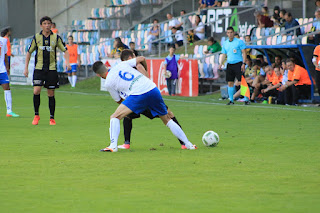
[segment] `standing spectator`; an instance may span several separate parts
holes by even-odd
[[[167,78],[166,77],[168,91],[170,96],[173,95],[173,97],[176,93],[176,86],[178,78],[178,61],[180,57],[179,56],[174,54],[175,52],[175,47],[173,46],[171,46],[169,50],[169,54],[165,59],[164,64],[164,68],[165,72],[167,71],[171,72],[171,76]]]
[[[212,37],[209,37],[208,40],[208,47],[206,53],[205,51],[206,55],[208,53],[214,53],[220,51],[222,50],[220,49],[222,49],[220,44]]]
[[[9,117],[19,117],[19,115],[15,114],[12,110],[12,99],[10,87],[9,82],[10,84],[9,79],[7,72],[9,71],[9,66],[7,52],[7,39],[0,37],[0,84],[2,87],[4,91],[4,95],[6,104],[7,112],[6,116]]]
[[[28,67],[32,52],[36,51],[35,60],[35,68],[33,76],[33,100],[35,116],[32,124],[37,126],[40,119],[39,113],[40,101],[40,95],[42,86],[46,87],[49,101],[50,119],[50,125],[57,125],[54,119],[55,107],[56,104],[55,99],[55,89],[59,87],[59,81],[58,74],[56,69],[57,65],[56,54],[56,49],[59,48],[63,52],[65,52],[66,65],[69,70],[71,69],[69,62],[69,53],[67,49],[60,36],[54,34],[51,30],[52,21],[50,17],[46,16],[40,19],[41,32],[36,34],[33,38],[26,55],[24,75],[28,77],[29,72]],[[54,41],[56,42],[49,42]]]
[[[7,51],[8,61],[7,61],[9,68],[7,71],[7,74],[10,75],[10,68],[11,56],[14,57],[14,56],[11,51],[11,45],[10,40],[11,32],[10,28],[6,28],[8,29],[4,29],[1,33],[1,37],[5,37],[3,38],[7,39]]]
[[[183,45],[183,42],[184,38],[182,32],[175,27],[173,27],[172,30],[172,34],[174,35],[174,39],[175,47],[177,48]]]
[[[140,55],[139,54],[137,50],[135,48],[135,42],[130,42],[129,45],[131,51],[133,51],[133,53],[134,53],[136,57]]]
[[[222,66],[221,62],[222,63],[225,59],[227,56],[227,63],[228,63],[226,71],[226,80],[228,83],[228,92],[230,101],[227,105],[234,105],[233,96],[235,92],[234,82],[235,78],[240,82],[241,82],[241,77],[243,73],[245,70],[246,53],[245,49],[246,47],[244,42],[240,39],[238,39],[234,37],[235,33],[233,27],[228,27],[227,30],[227,34],[228,38],[224,43],[222,49],[222,55],[219,67],[220,70]],[[245,103],[246,105],[250,103],[247,97],[245,97]]]
[[[56,23],[53,22],[52,24],[51,31],[56,34],[60,33],[59,32],[57,28],[56,27]]]
[[[257,19],[258,25],[259,28],[272,27],[274,26],[274,24],[272,20],[267,16],[264,16],[261,11],[257,11],[259,12],[255,12],[257,13],[255,14]]]
[[[294,27],[299,26],[299,24],[292,16],[293,15],[289,12],[288,11],[285,15],[285,21],[286,19],[285,28],[286,30]],[[301,33],[300,27],[299,27],[295,29],[295,33],[294,32],[294,30],[288,31],[287,30],[287,35],[292,35],[296,34],[294,35],[298,36],[302,34]]]
[[[75,88],[77,79],[77,74],[76,76],[77,70],[77,66],[79,69],[80,65],[80,53],[78,47],[78,45],[73,43],[73,37],[71,34],[68,38],[68,44],[66,45],[69,53],[69,61],[71,68],[72,69],[66,71],[68,74],[68,79],[72,88]]]
[[[201,40],[203,40],[205,37],[205,27],[203,23],[202,24],[201,19],[199,15],[197,15],[195,19],[195,23],[193,28],[195,28],[195,35]]]
[[[293,59],[287,59],[286,64],[287,67],[289,71],[288,74],[288,80],[285,84],[280,87],[279,91],[285,91],[286,100],[286,104],[292,105],[296,105],[297,104],[299,99],[310,99],[311,95],[311,81],[308,73],[307,70],[300,66],[296,64],[295,63]]]
[[[177,27],[175,28],[180,29],[180,23],[175,17],[174,19],[171,13],[169,13],[167,14],[167,18],[169,21],[169,29],[170,31],[173,27]]]
[[[188,17],[187,15],[186,17],[186,12],[185,10],[181,10],[180,14],[182,17],[182,21],[179,26],[179,27],[183,27],[184,31],[187,31],[192,28],[192,24]]]
[[[147,40],[149,48],[149,53],[153,52],[152,51],[152,47],[153,43],[151,43],[159,37],[160,30],[159,32],[159,23],[158,19],[154,19],[153,22],[153,24],[148,34]]]
[[[312,61],[315,67],[316,71],[316,84],[318,88],[318,92],[320,96],[320,45],[318,45],[314,50],[313,54],[313,58]]]

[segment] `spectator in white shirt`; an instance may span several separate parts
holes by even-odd
[[[180,27],[180,22],[175,18],[173,18],[172,14],[168,13],[167,16],[168,21],[169,19],[169,27],[170,31],[173,27],[176,27],[178,30]]]
[[[195,28],[195,35],[201,40],[205,38],[205,27],[203,23],[202,24],[201,19],[199,15],[197,15],[195,20],[195,24],[194,24],[193,28]]]
[[[172,30],[172,34],[174,35],[175,41],[175,47],[177,48],[183,45],[183,42],[184,38],[182,32],[175,27],[174,27],[170,30]]]

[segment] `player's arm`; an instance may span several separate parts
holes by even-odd
[[[27,52],[25,62],[24,76],[27,77],[28,77],[29,71],[28,70],[29,62],[31,57],[31,53],[29,52]]]
[[[138,63],[136,67],[138,71],[148,78],[149,78],[149,75],[146,69],[145,70],[145,66],[141,63],[139,65]]]
[[[78,54],[77,59],[78,63],[78,67],[80,67],[81,63],[80,54]]]
[[[10,75],[10,69],[9,62],[7,54],[5,54],[5,58],[4,61],[5,59],[5,64],[8,75]]]
[[[145,57],[141,56],[137,56],[139,57],[136,57],[136,65],[138,65],[140,63],[145,62],[146,64]]]
[[[246,50],[244,49],[241,50],[242,53],[243,63],[241,67],[241,71],[244,72],[245,72],[245,64],[246,66],[245,62],[247,57]]]
[[[71,70],[71,68],[69,58],[70,56],[68,51],[67,49],[64,53],[65,60],[66,62],[67,70]]]
[[[294,84],[298,83],[298,81],[297,80],[293,80],[293,81],[288,82],[290,81],[288,81],[283,85],[279,88],[279,91],[283,91],[287,88],[293,85]]]
[[[222,65],[222,64],[225,60],[226,58],[226,54],[222,53],[224,54],[221,54],[219,65],[218,69],[221,69]]]

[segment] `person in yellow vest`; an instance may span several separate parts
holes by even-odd
[[[66,72],[68,73],[68,79],[72,88],[75,88],[77,79],[77,74],[76,76],[77,71],[77,68],[80,67],[80,53],[78,49],[78,45],[74,43],[73,42],[73,36],[70,35],[68,38],[68,43],[66,46],[68,50],[69,54],[69,61],[71,68],[69,71],[67,68]]]

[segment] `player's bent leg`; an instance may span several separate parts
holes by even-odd
[[[132,111],[132,110],[128,108],[128,107],[123,104],[120,104],[116,110],[111,116],[110,119],[115,118],[119,118],[117,119],[122,120],[123,118],[133,112]]]
[[[181,128],[180,128],[178,124],[177,124],[171,119],[170,118],[167,113],[167,115],[159,116],[160,118],[163,122],[171,131],[177,138],[184,142],[184,143],[188,150],[189,149],[197,149],[197,147],[190,142],[187,138],[185,134]]]

